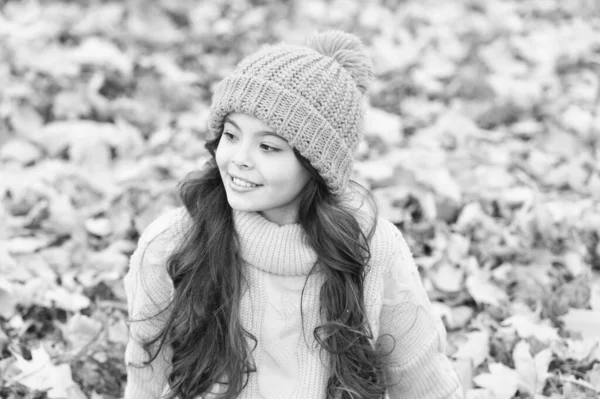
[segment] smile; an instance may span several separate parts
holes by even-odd
[[[261,185],[254,184],[238,178],[231,176],[230,175],[230,180],[232,184],[232,187],[235,187],[248,189],[253,188],[260,187]]]

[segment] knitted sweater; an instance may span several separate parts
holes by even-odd
[[[240,315],[242,326],[257,338],[258,343],[251,356],[258,372],[250,373],[249,381],[239,398],[325,398],[325,389],[328,377],[327,355],[320,357],[320,349],[311,332],[322,322],[319,316],[319,290],[323,275],[318,273],[307,276],[316,259],[316,254],[303,240],[304,231],[299,224],[278,226],[257,213],[234,211],[234,223],[238,234],[248,288],[242,296]],[[442,323],[434,314],[409,249],[398,229],[387,220],[380,218],[370,245],[371,254],[370,267],[364,282],[364,294],[367,316],[374,336],[384,348],[392,348],[392,341],[386,333],[394,337],[395,345],[385,360],[392,364],[386,368],[386,381],[398,383],[386,390],[390,399],[457,399],[463,397],[462,388],[452,364],[445,354],[446,332]],[[135,320],[154,314],[173,296],[173,286],[166,269],[166,260],[178,242],[186,224],[191,220],[183,207],[164,214],[145,229],[131,258],[130,268],[124,279],[130,317]],[[125,354],[128,378],[124,399],[157,399],[169,389],[167,379],[172,350],[168,347],[151,363],[152,367],[135,367],[149,358],[138,342],[156,333],[164,320],[164,316],[159,318],[131,323],[129,340]],[[305,334],[303,338],[300,311],[302,290],[306,281],[302,304]],[[224,388],[216,383],[212,393]],[[218,397],[207,393],[206,398]],[[255,342],[249,342],[250,349]]]

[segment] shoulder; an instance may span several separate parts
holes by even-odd
[[[363,195],[359,195],[359,192],[349,191],[344,198],[344,200],[352,211],[360,227],[364,234],[368,234],[375,224],[375,229],[369,243],[369,247],[371,254],[371,261],[377,260],[390,261],[392,258],[412,256],[401,231],[398,227],[388,220],[380,216],[377,211],[378,206],[370,201],[366,201]]]
[[[172,297],[174,289],[167,265],[169,258],[183,237],[185,227],[189,217],[186,208],[180,207],[162,213],[144,229],[138,241],[137,247],[131,256],[128,270],[124,278],[125,293],[128,299],[128,310],[130,316],[136,318],[141,317],[140,321],[146,322],[147,318],[160,314],[165,309]],[[146,323],[135,323],[136,333],[144,337],[151,337],[158,330],[154,321]]]
[[[378,217],[375,231],[373,236],[371,246],[382,252],[387,253],[393,252],[397,250],[401,241],[404,241],[403,235],[399,228],[388,220],[382,217]]]
[[[185,207],[181,206],[164,212],[151,222],[143,231],[140,237],[140,244],[144,244],[148,245],[158,240],[163,241],[171,241],[175,240],[182,235],[191,219]]]
[[[372,263],[380,263],[386,271],[395,264],[403,264],[407,262],[413,262],[412,253],[407,243],[401,230],[395,225],[385,218],[378,217],[376,228],[370,243],[371,259]]]
[[[166,300],[168,293],[172,292],[170,278],[167,272],[166,263],[183,236],[185,227],[190,219],[187,211],[183,206],[164,212],[152,221],[143,231],[138,241],[137,247],[131,256],[128,271],[125,277],[125,287],[127,294],[137,298],[143,291],[145,296],[148,292],[154,292],[153,296],[160,296],[162,300]],[[141,287],[146,287],[150,290],[137,290]]]
[[[369,201],[364,201],[364,197],[353,192],[349,192],[344,199],[350,206],[363,233],[366,234],[372,229],[375,223],[375,229],[369,243],[369,248],[371,256],[370,261],[371,266],[382,266],[385,271],[389,270],[394,264],[399,265],[407,263],[414,263],[411,251],[406,242],[402,232],[398,227],[388,220],[378,215],[377,210],[377,205],[369,207]]]

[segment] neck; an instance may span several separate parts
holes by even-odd
[[[233,210],[233,214],[236,232],[239,238],[241,255],[244,261],[255,267],[274,274],[283,275],[305,275],[310,271],[317,259],[316,253],[307,242],[303,228],[299,223],[292,223],[280,225],[269,220],[256,212],[247,212]]]
[[[280,226],[292,224],[296,224],[298,222],[297,218],[297,214],[293,214],[277,212],[259,212],[260,215],[267,220]]]

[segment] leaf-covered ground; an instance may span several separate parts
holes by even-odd
[[[415,256],[432,301],[448,327],[448,355],[454,360],[470,399],[549,398],[598,398],[600,392],[600,4],[595,0],[498,0],[394,1],[306,0],[8,1],[0,1],[0,388],[1,398],[120,398],[126,377],[122,356],[127,339],[126,310],[122,280],[140,231],[162,211],[177,205],[175,186],[180,179],[208,159],[203,147],[211,89],[244,56],[266,43],[282,40],[296,42],[317,29],[340,28],[362,36],[373,58],[378,76],[371,88],[365,141],[360,145],[354,177],[372,190],[380,202],[382,214],[403,229]]]

